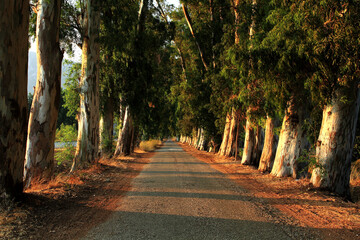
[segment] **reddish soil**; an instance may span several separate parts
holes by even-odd
[[[71,175],[64,173],[59,173],[55,179],[46,185],[37,185],[26,191],[21,202],[6,207],[6,209],[0,209],[0,239],[50,239],[54,240],[59,239],[77,239],[83,236],[90,229],[94,226],[106,220],[110,215],[119,205],[123,196],[131,187],[131,182],[133,178],[137,176],[142,169],[144,165],[148,163],[153,153],[145,153],[138,150],[132,156],[109,159],[102,159],[94,166],[86,170],[80,170]]]
[[[180,144],[186,152],[203,161],[210,164],[214,168],[226,174],[230,178],[249,191],[255,196],[268,204],[285,215],[297,221],[300,226],[307,228],[319,230],[325,239],[360,239],[360,202],[354,203],[346,201],[328,192],[313,188],[307,179],[296,180],[292,178],[277,178],[270,175],[261,173],[252,166],[245,166],[235,162],[233,158],[219,157],[217,154],[200,151],[186,144]],[[356,183],[352,191],[357,192],[360,184]],[[358,195],[354,195],[353,199],[359,199]]]
[[[133,156],[110,159],[101,159],[98,164],[86,170],[80,170],[71,175],[61,172],[57,176],[53,181],[45,185],[34,186],[24,194],[22,201],[16,204],[8,204],[6,208],[0,206],[0,239],[77,239],[85,235],[88,230],[107,219],[118,207],[124,195],[131,187],[131,180],[138,175],[144,165],[148,163],[153,153],[145,153],[138,150]],[[252,167],[239,164],[231,158],[226,158],[210,153],[199,151],[185,144],[180,144],[188,153],[209,164],[214,168],[222,172],[253,194],[259,201],[263,202],[289,218],[288,222],[295,222],[299,226],[320,231],[325,239],[359,239],[360,233],[360,200],[356,203],[347,202],[331,193],[312,188],[308,180],[304,179],[297,181],[291,178],[275,178],[268,174],[263,174]],[[356,184],[354,192],[358,192],[360,183]],[[359,199],[355,193],[355,199]]]

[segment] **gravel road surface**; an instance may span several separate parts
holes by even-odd
[[[205,163],[184,152],[177,144],[171,141],[167,141],[162,148],[157,151],[152,160],[134,180],[132,184],[132,188],[121,201],[117,210],[108,221],[91,230],[84,239],[197,239],[308,239],[307,233],[302,234],[306,230],[295,227],[280,223],[273,218],[269,218],[269,214],[261,207],[248,192],[229,179],[223,174],[215,170]]]

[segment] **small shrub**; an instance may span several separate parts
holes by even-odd
[[[159,140],[150,140],[148,141],[142,141],[140,144],[140,149],[144,151],[151,152],[149,151],[153,151],[161,145],[163,143]]]

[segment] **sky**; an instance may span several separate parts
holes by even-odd
[[[177,7],[177,6],[181,5],[180,4],[179,0],[165,0],[170,4],[172,4]]]

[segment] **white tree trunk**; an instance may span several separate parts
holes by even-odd
[[[275,122],[273,118],[271,117],[267,117],[265,134],[264,147],[261,155],[259,167],[259,171],[264,172],[271,172],[272,167],[276,152],[278,138],[276,134],[274,132]]]
[[[278,177],[282,177],[291,176],[296,178],[298,174],[297,169],[297,165],[296,161],[303,151],[308,149],[309,145],[308,141],[306,138],[306,134],[303,129],[303,125],[305,117],[305,111],[300,104],[295,104],[294,97],[289,102],[289,106],[286,112],[283,120],[281,132],[280,133],[278,145],[274,162],[271,174]]]
[[[61,6],[61,0],[47,1],[49,0],[39,0],[38,5],[36,34],[37,56],[37,82],[31,109],[28,130],[24,172],[24,182],[26,187],[30,186],[31,182],[36,181],[47,181],[52,177],[54,166],[54,145],[56,129],[56,124],[59,110],[61,75],[61,64],[63,55],[60,49],[59,39]]]
[[[27,78],[28,56],[28,39],[29,17],[29,0],[13,0],[11,1],[1,1],[0,8],[0,155],[0,195],[14,197],[21,195],[23,188],[23,173],[25,156],[27,121]]]
[[[133,137],[133,131],[134,129],[132,119],[130,112],[129,107],[126,107],[125,114],[123,122],[123,126],[121,130],[119,130],[119,135],[116,148],[114,155],[116,156],[123,155],[129,155],[131,152],[131,148]]]
[[[85,0],[85,8],[86,8],[83,25],[84,31],[84,37],[82,49],[82,62],[80,86],[80,114],[78,126],[78,132],[77,147],[73,164],[71,171],[73,171],[80,165],[94,163],[98,157],[99,141],[99,76],[99,46],[98,42],[100,23],[100,13],[95,0]]]
[[[235,111],[233,108],[232,112],[230,126],[228,140],[225,151],[225,156],[233,156],[235,152],[235,145],[236,137],[237,133],[236,132],[238,129],[237,125],[238,121],[238,111]]]
[[[205,131],[202,127],[201,130],[201,132],[199,142],[198,149],[202,151],[206,150],[207,148],[207,140],[205,135]]]
[[[250,120],[248,119],[247,118],[246,124],[245,135],[245,139],[243,152],[241,164],[246,165],[250,165],[252,161],[253,147],[254,149],[255,143],[255,139],[254,130]]]
[[[224,130],[222,144],[221,142],[219,153],[220,156],[225,156],[226,152],[226,150],[230,133],[231,117],[232,116],[228,113],[226,117],[226,122]]]
[[[352,153],[353,149],[356,130],[356,126],[359,112],[360,95],[356,84],[350,91],[346,91],[343,89],[338,90],[331,103],[326,106],[323,111],[323,116],[321,128],[316,149],[316,154],[317,162],[321,167],[315,168],[312,173],[311,182],[318,187],[324,187],[345,197],[350,197],[350,190],[349,185],[351,166]],[[344,95],[350,103],[345,103],[341,100]]]

